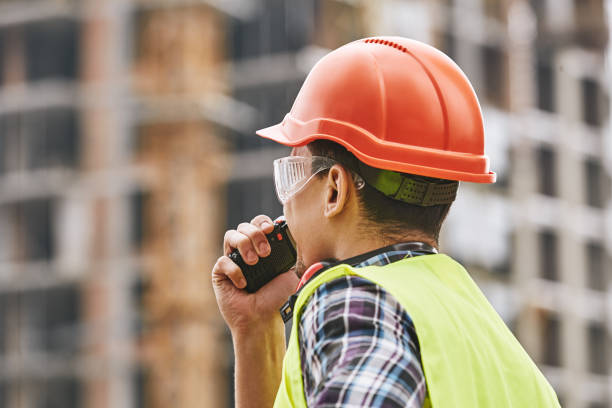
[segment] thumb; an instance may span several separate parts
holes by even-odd
[[[292,269],[276,277],[266,285],[261,288],[259,292],[262,292],[261,296],[267,299],[276,309],[280,308],[295,291],[298,283],[299,279]]]

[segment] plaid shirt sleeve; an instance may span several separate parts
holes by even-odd
[[[352,276],[334,280],[321,285],[309,300],[300,319],[299,336],[305,395],[308,407],[422,407],[426,396],[426,386],[421,364],[419,346],[413,322],[399,302],[379,286],[363,278]]]

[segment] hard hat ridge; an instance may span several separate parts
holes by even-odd
[[[368,38],[357,41],[362,41],[366,43],[372,43],[386,45],[390,46],[394,48],[398,49],[403,52],[408,53],[408,49],[395,42],[388,40],[387,40],[380,38],[372,37],[374,38]]]

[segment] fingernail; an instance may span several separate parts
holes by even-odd
[[[244,278],[240,278],[239,283],[239,288],[243,288],[246,287],[246,280]]]
[[[260,248],[260,253],[265,254],[267,254],[269,249],[269,248],[268,244],[264,243],[262,243],[259,248]]]
[[[266,221],[265,221],[263,222],[262,223],[262,229],[265,229],[271,226],[272,226],[274,225]]]
[[[257,259],[257,257],[253,251],[249,251],[247,254],[247,260],[250,262],[255,262]]]

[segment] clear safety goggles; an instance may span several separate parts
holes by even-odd
[[[330,169],[335,164],[339,164],[334,160],[326,157],[316,156],[310,157],[292,156],[281,158],[273,161],[275,187],[279,201],[284,204],[294,195],[300,191],[314,176],[322,171]],[[361,189],[365,183],[363,179],[357,174],[351,171],[357,189]]]

